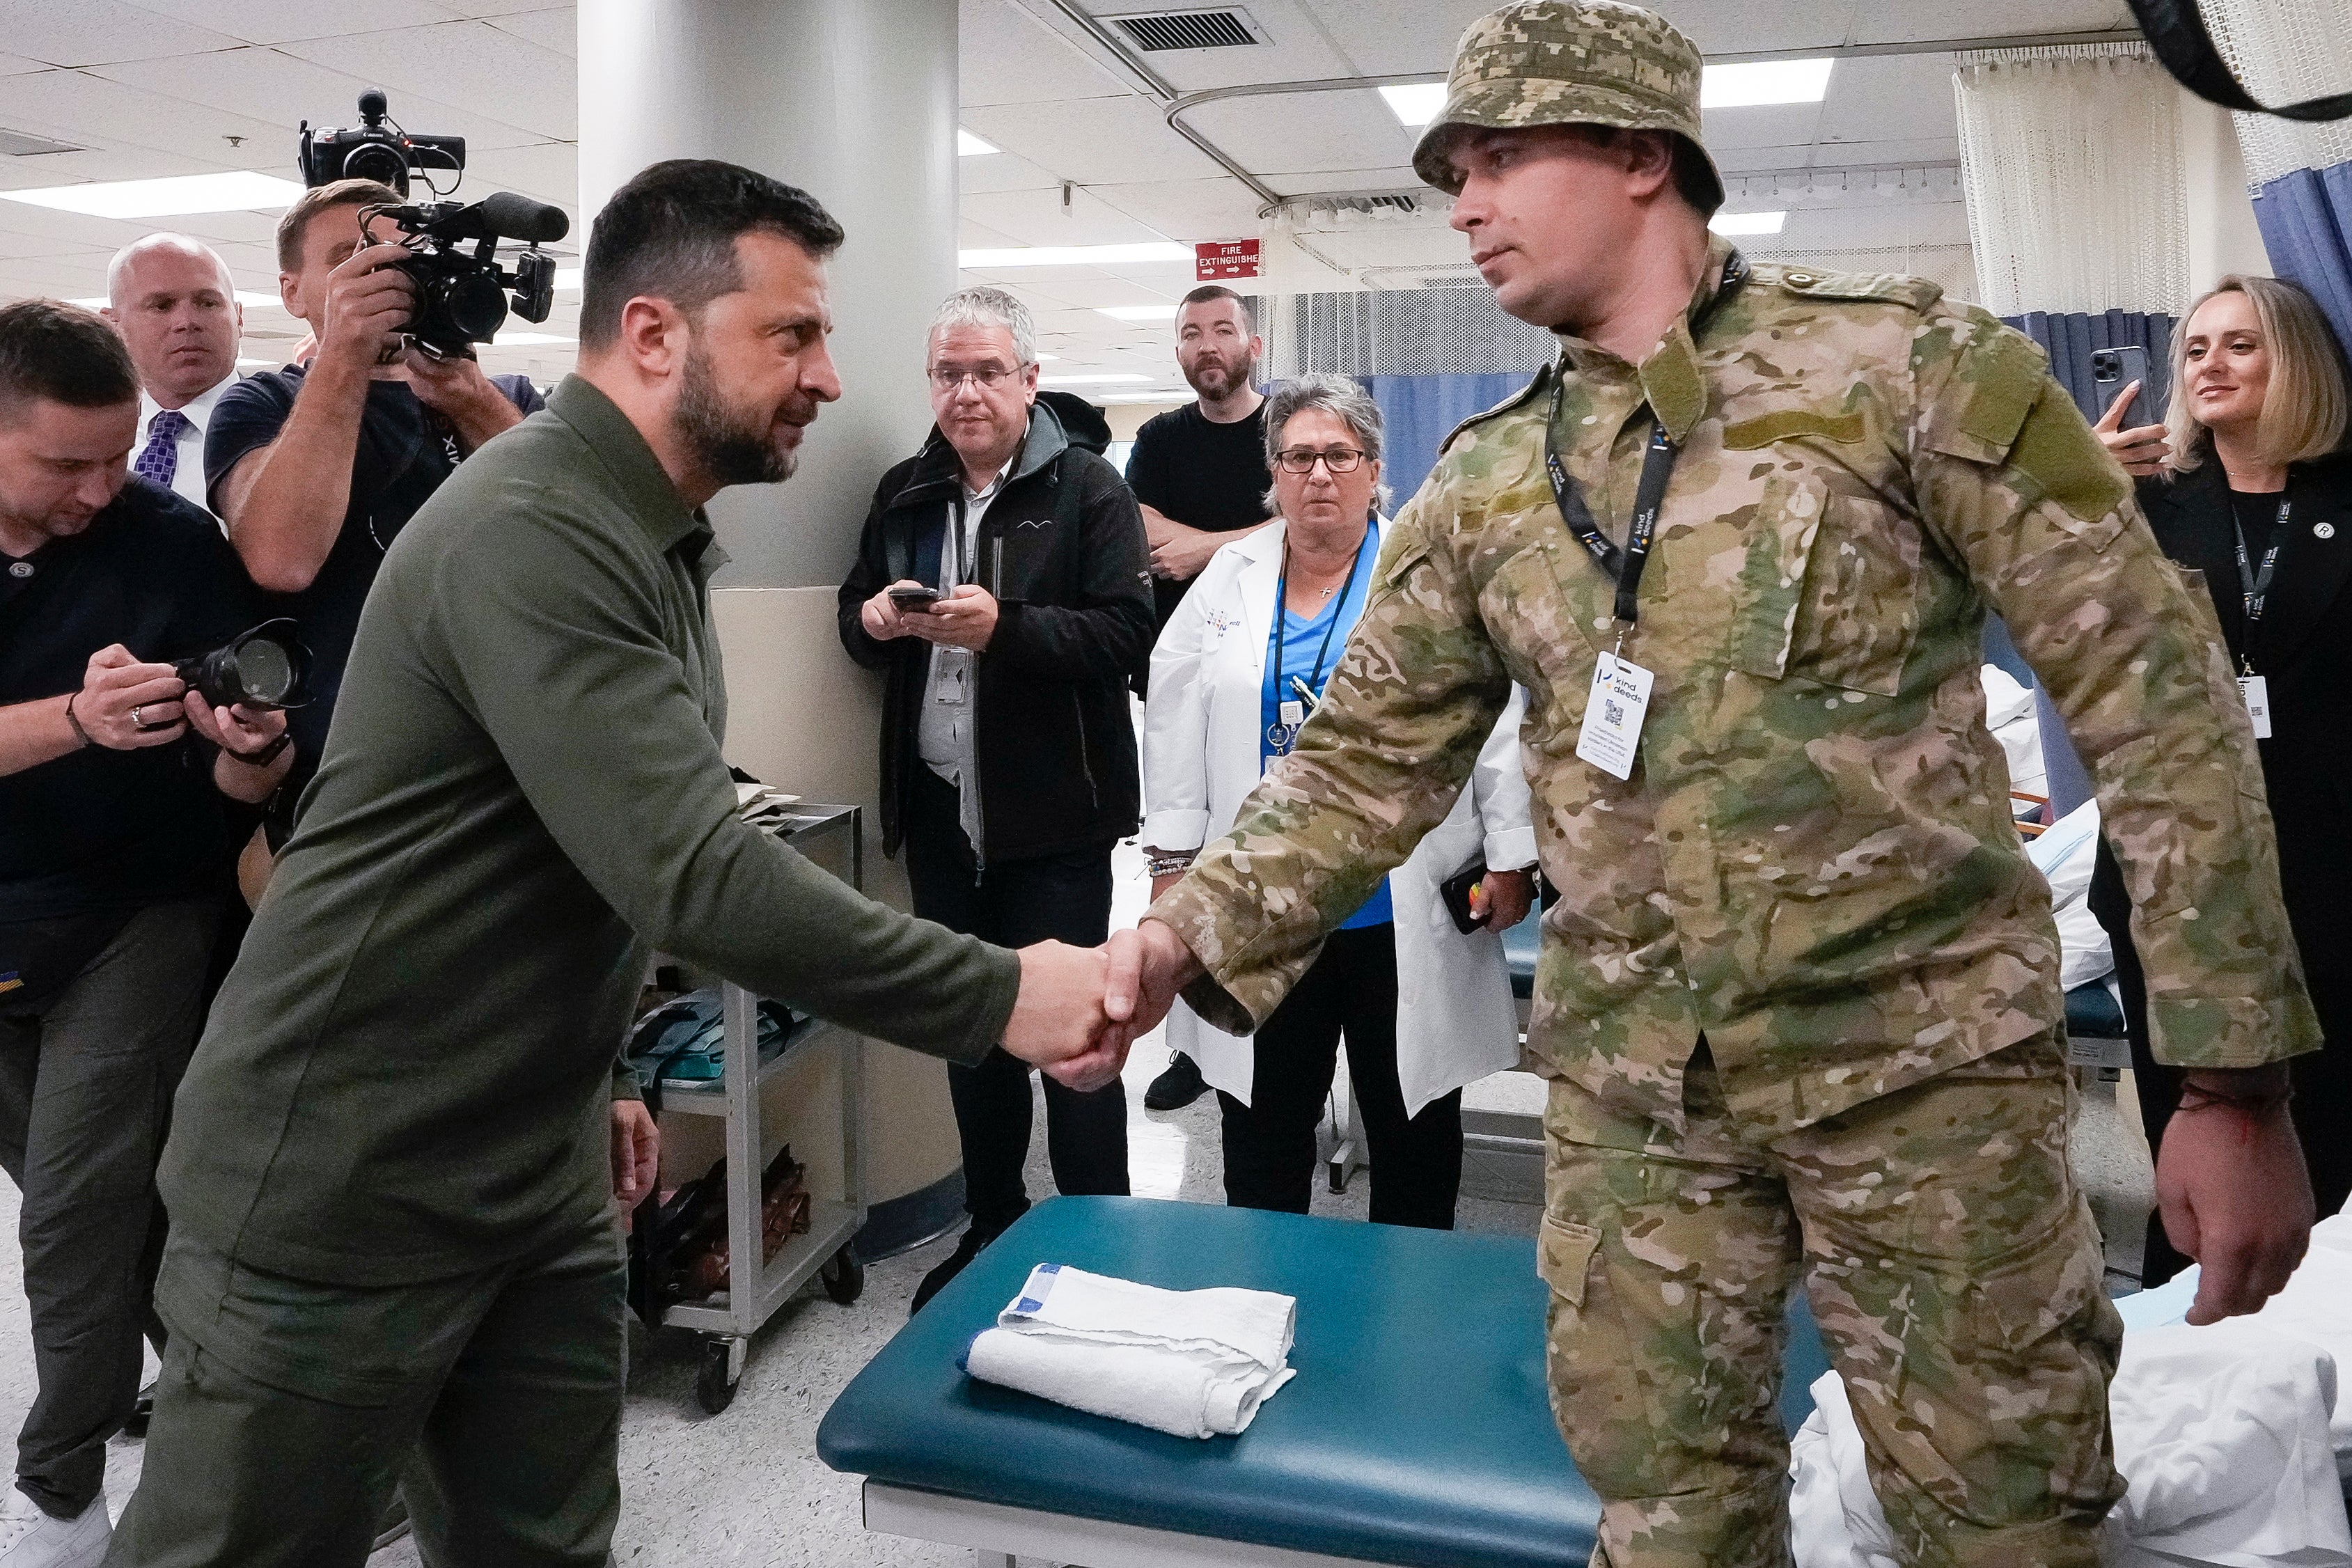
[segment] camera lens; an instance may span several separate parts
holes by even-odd
[[[436,278],[426,290],[430,297],[416,312],[419,321],[429,320],[452,329],[460,342],[488,342],[505,321],[508,310],[504,290],[494,278],[475,270]]]
[[[238,700],[252,707],[280,706],[293,690],[298,677],[294,663],[286,647],[272,640],[257,637],[235,648],[231,655],[235,668],[234,684],[240,693]]]
[[[408,164],[406,157],[397,149],[381,142],[369,142],[352,149],[345,157],[342,177],[372,180],[389,186],[404,196],[408,188]]]

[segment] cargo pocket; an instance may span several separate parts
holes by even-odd
[[[1555,1294],[1580,1309],[1583,1305],[1591,1262],[1601,1242],[1601,1233],[1593,1227],[1555,1220],[1548,1216],[1540,1223],[1538,1253],[1538,1275]]]
[[[1814,550],[1824,510],[1825,488],[1819,477],[1809,472],[1779,471],[1768,478],[1752,525],[1745,531],[1747,549],[1730,589],[1732,604],[1726,662],[1733,668],[1770,680],[1787,675],[1800,607],[1805,590],[1809,555]]]
[[[1904,668],[1917,632],[1921,537],[1917,525],[1874,500],[1836,494],[1825,499],[1821,525],[1811,551],[1794,630],[1790,672],[1842,689],[1890,696],[1899,692]]]

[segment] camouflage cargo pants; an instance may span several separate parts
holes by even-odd
[[[1686,1132],[1611,1112],[1582,1087],[1555,1081],[1548,1111],[1548,1205],[1538,1264],[1552,1290],[1549,1363],[1553,1405],[1574,1459],[1605,1504],[1594,1568],[1779,1568],[1790,1563],[1785,1494],[1790,1449],[1777,1413],[1785,1301],[1801,1275],[1864,1439],[1872,1480],[1907,1565],[2095,1568],[2102,1518],[2124,1489],[2111,1464],[2105,1400],[2122,1328],[2105,1295],[2099,1237],[2066,1162],[2070,1090],[2062,1039],[2032,1039],[1757,1148],[1734,1134],[1713,1067],[1702,1052],[1686,1079]]]

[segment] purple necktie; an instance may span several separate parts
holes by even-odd
[[[177,445],[181,432],[191,427],[191,422],[177,410],[160,410],[151,422],[149,442],[132,464],[133,473],[164,488],[171,488],[176,472]]]

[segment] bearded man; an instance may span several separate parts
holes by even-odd
[[[184,1082],[159,1181],[173,1223],[156,1297],[171,1332],[139,1488],[114,1538],[111,1563],[359,1568],[397,1479],[427,1561],[593,1568],[606,1562],[617,1509],[625,1277],[619,1218],[655,1179],[658,1138],[617,1049],[651,947],[864,1033],[964,1063],[1003,1050],[1097,1088],[1109,1053],[1088,1054],[1107,973],[1101,956],[1046,942],[1015,954],[874,904],[741,819],[721,749],[726,698],[706,584],[721,559],[702,506],[724,487],[786,479],[808,425],[837,395],[824,265],[843,231],[806,193],[730,163],[681,160],[650,166],[617,192],[595,222],[586,257],[580,367],[534,416],[467,460],[418,511],[386,554],[361,618],[337,718],[316,783]]]

